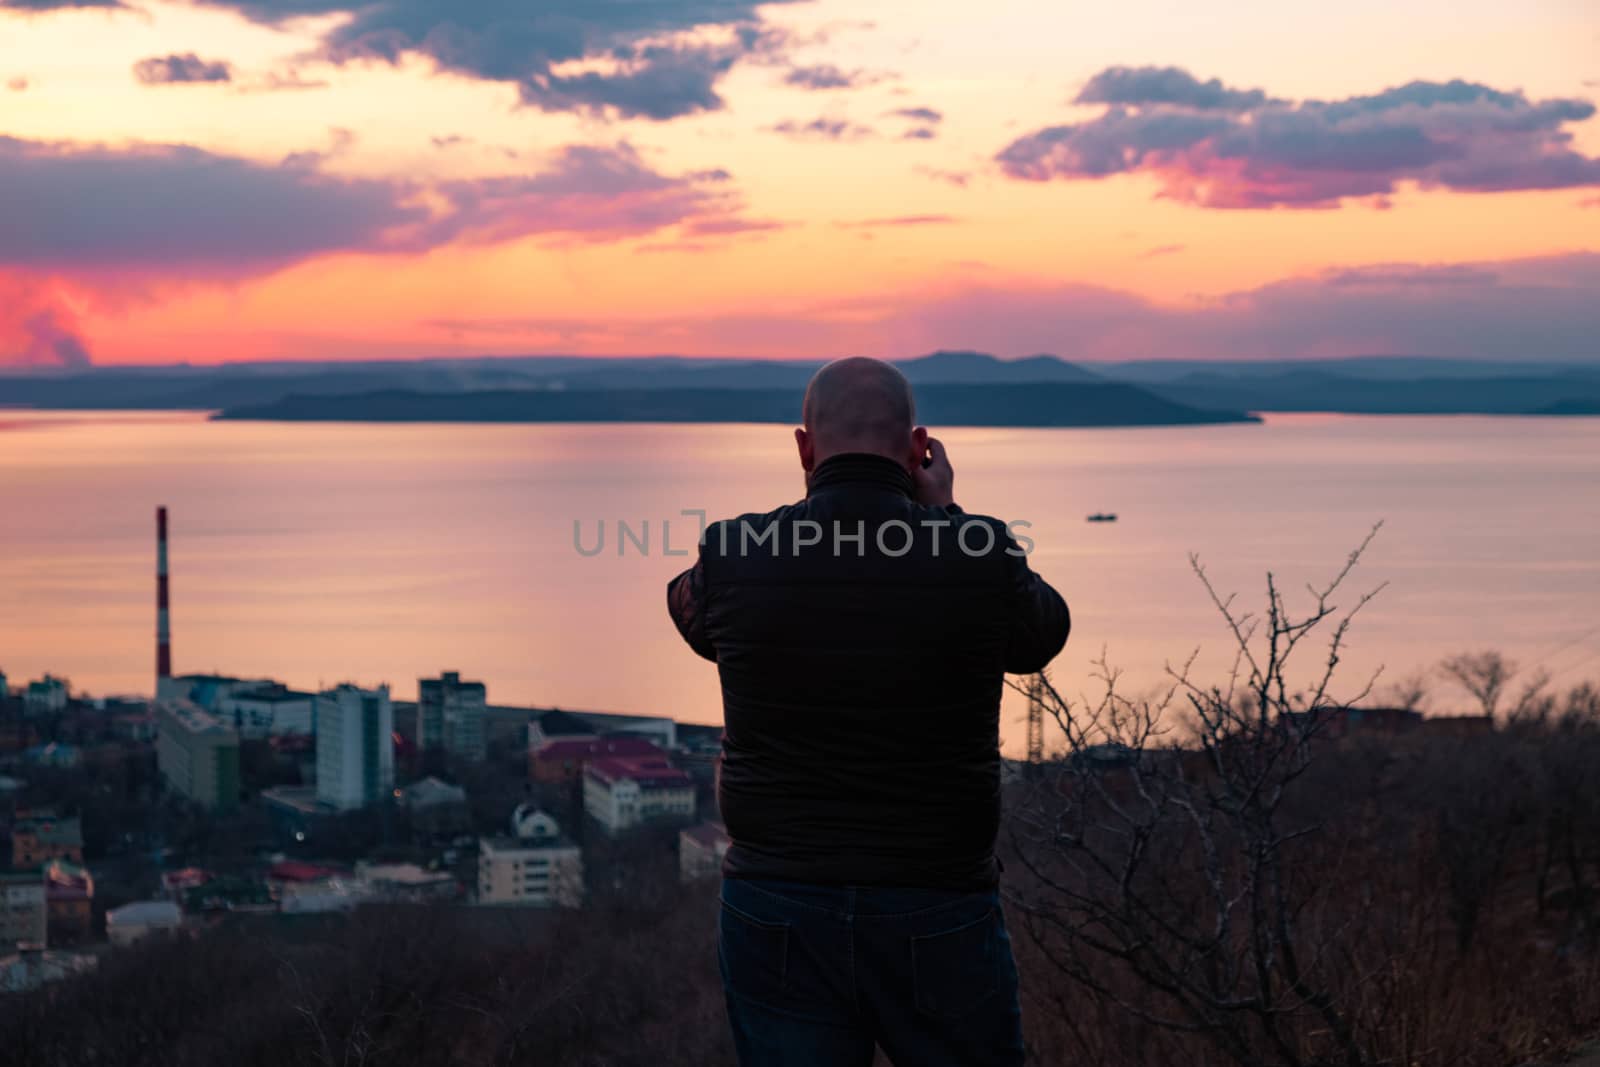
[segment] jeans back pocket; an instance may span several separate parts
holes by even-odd
[[[979,918],[946,930],[911,938],[912,970],[917,1010],[934,1017],[957,1018],[970,1012],[1000,991],[1004,972],[1004,945],[1000,936],[997,913],[992,907]]]
[[[755,1001],[774,1002],[781,999],[787,988],[787,979],[790,924],[760,920],[722,900],[719,921],[719,960],[726,989],[729,993]]]

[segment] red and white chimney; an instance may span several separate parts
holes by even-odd
[[[157,648],[156,671],[158,693],[163,687],[161,683],[172,677],[171,662],[169,609],[167,510],[164,506],[157,508]]]

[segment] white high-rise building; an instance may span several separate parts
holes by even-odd
[[[317,696],[315,704],[317,799],[341,809],[357,809],[376,803],[392,791],[394,778],[393,745],[393,711],[387,684],[371,690],[346,683]]]

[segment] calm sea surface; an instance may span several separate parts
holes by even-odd
[[[0,412],[0,666],[14,683],[50,670],[95,694],[152,690],[154,507],[171,507],[174,658],[177,669],[273,676],[304,687],[344,680],[392,683],[398,698],[413,699],[417,677],[451,668],[487,682],[491,701],[666,714],[694,722],[720,719],[715,670],[682,647],[664,611],[664,584],[687,561],[662,553],[662,524],[671,519],[671,550],[691,546],[699,527],[684,509],[703,509],[714,518],[773,507],[802,493],[788,430],[762,426],[555,426],[212,423],[193,415]],[[1158,682],[1164,664],[1201,649],[1198,671],[1211,678],[1226,664],[1226,635],[1188,563],[1197,552],[1222,590],[1258,605],[1269,567],[1293,595],[1334,572],[1376,521],[1385,525],[1339,604],[1384,581],[1389,585],[1357,620],[1343,671],[1351,687],[1380,665],[1396,678],[1462,649],[1497,648],[1570,681],[1600,674],[1600,420],[1278,416],[1259,426],[1099,430],[953,430],[945,433],[965,508],[1032,523],[1033,565],[1067,595],[1075,633],[1054,674],[1071,691],[1091,690],[1090,663],[1103,650],[1137,688]],[[650,553],[617,555],[616,522],[650,526]],[[574,521],[590,549],[605,522],[605,552],[588,559],[574,549]],[[1467,710],[1441,686],[1435,711]],[[1010,708],[1004,732],[1017,743],[1020,708]],[[1116,524],[1085,523],[1097,511],[1118,513]]]

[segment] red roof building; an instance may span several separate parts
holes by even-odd
[[[685,772],[671,765],[664,754],[634,756],[609,756],[592,759],[584,776],[584,810],[614,834],[648,821],[666,817],[688,820],[695,814],[696,791],[693,779]]]
[[[595,760],[609,758],[633,758],[656,757],[664,760],[667,754],[649,740],[631,737],[556,740],[548,741],[530,752],[530,776],[534,781],[550,783],[571,782],[582,776],[586,767]]]

